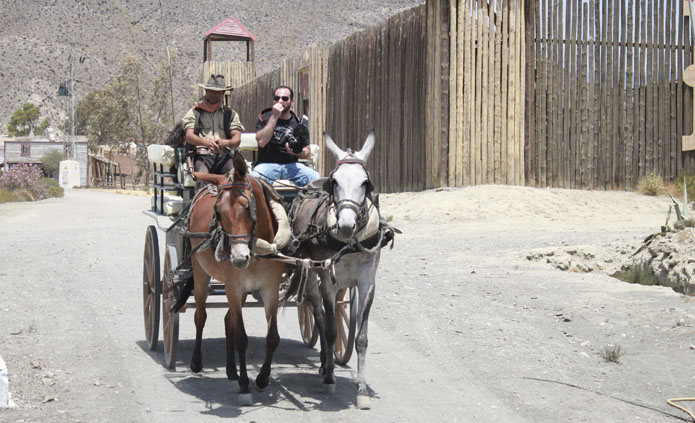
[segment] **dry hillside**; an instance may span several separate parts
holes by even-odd
[[[136,55],[154,68],[165,60],[167,43],[175,52],[175,91],[177,112],[184,112],[196,81],[202,59],[202,35],[227,17],[234,16],[256,36],[255,53],[260,74],[273,69],[286,57],[295,55],[311,44],[335,42],[354,32],[380,22],[398,12],[423,2],[423,0],[395,0],[388,2],[368,0],[348,0],[337,2],[314,0],[270,0],[263,2],[202,0],[197,2],[126,0],[5,0],[0,3],[0,53],[3,59],[0,63],[0,133],[4,133],[11,114],[26,101],[41,106],[42,118],[47,117],[55,127],[69,116],[69,98],[57,96],[59,84],[67,80],[70,43],[74,43],[76,57],[84,57],[84,62],[76,64],[77,92],[78,99],[107,82],[110,77],[118,73],[121,61],[126,55]],[[243,59],[243,55],[234,55],[231,60]],[[222,58],[214,49],[214,59]]]

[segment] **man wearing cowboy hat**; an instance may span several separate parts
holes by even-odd
[[[184,115],[183,120],[185,132],[185,139],[189,149],[195,149],[193,154],[195,171],[204,173],[225,174],[233,169],[232,160],[234,150],[240,145],[241,133],[244,129],[237,113],[223,104],[224,93],[232,88],[225,85],[224,76],[212,74],[206,84],[197,84],[206,90],[204,97]]]

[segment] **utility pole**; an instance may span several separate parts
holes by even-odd
[[[74,66],[74,43],[71,42],[70,45],[71,46],[69,60],[69,69],[70,91],[71,119],[71,153],[73,160],[77,159],[75,139],[76,126],[75,121],[75,89]]]

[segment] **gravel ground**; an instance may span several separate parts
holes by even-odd
[[[164,369],[161,341],[158,350],[150,353],[144,341],[141,286],[143,242],[146,228],[154,222],[141,212],[149,207],[149,198],[85,190],[68,190],[65,197],[32,203],[0,204],[0,354],[7,363],[15,409],[0,410],[0,421],[43,422],[47,421],[158,422],[213,421],[229,416],[239,421],[411,421],[436,418],[441,421],[524,422],[561,422],[689,421],[686,414],[667,405],[666,399],[695,396],[695,301],[668,288],[631,285],[599,273],[562,272],[545,263],[526,259],[533,250],[641,239],[659,229],[668,208],[668,200],[618,192],[592,192],[499,186],[482,186],[463,189],[381,195],[382,212],[402,231],[393,250],[383,251],[370,323],[367,379],[374,394],[370,411],[354,409],[356,358],[339,370],[335,395],[323,391],[318,375],[318,350],[302,347],[294,309],[285,309],[279,316],[281,344],[275,357],[271,385],[264,393],[254,393],[255,406],[237,407],[235,401],[236,386],[224,377],[223,311],[211,311],[203,342],[204,371],[198,376],[186,371],[194,339],[193,313],[182,314],[177,371]],[[264,328],[263,316],[253,309],[245,310],[249,343],[250,374],[254,378],[262,359]],[[605,362],[600,353],[612,346],[621,347],[620,363]]]

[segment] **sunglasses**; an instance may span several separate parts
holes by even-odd
[[[286,102],[287,101],[291,98],[287,96],[275,96],[273,97],[274,101],[278,101],[281,100]]]

